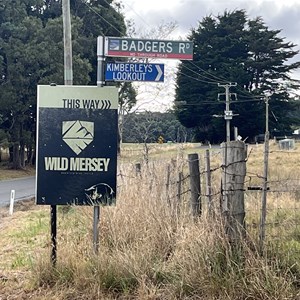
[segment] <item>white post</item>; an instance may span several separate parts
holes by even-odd
[[[234,140],[237,141],[238,139],[238,128],[236,127],[234,127]]]
[[[104,63],[105,59],[104,50],[105,45],[103,36],[98,36],[97,39],[97,85],[98,87],[102,87],[105,83],[104,74]]]
[[[11,190],[10,201],[9,214],[11,215],[13,214],[14,204],[15,194],[15,190]]]
[[[70,5],[70,0],[62,0],[63,26],[64,48],[64,79],[65,85],[73,85],[73,76],[72,57],[72,49],[71,30],[71,26]]]

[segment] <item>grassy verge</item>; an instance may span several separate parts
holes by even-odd
[[[129,203],[127,198],[120,202],[116,208],[102,208],[100,253],[96,255],[92,252],[91,209],[75,207],[67,212],[59,208],[58,260],[56,269],[51,266],[49,248],[49,209],[30,207],[27,212],[18,211],[1,231],[0,240],[2,251],[1,256],[0,291],[4,299],[83,299],[225,299],[231,300],[246,299],[299,299],[299,274],[293,269],[300,256],[286,258],[287,249],[271,249],[267,256],[262,257],[256,252],[252,242],[247,241],[234,250],[227,241],[221,227],[204,218],[195,223],[188,216],[174,217],[157,201],[145,202],[145,198]],[[11,241],[7,246],[2,245],[5,240]]]
[[[33,167],[27,167],[24,169],[16,170],[12,169],[8,166],[6,164],[2,164],[1,166],[0,164],[0,181],[3,180],[7,180],[12,179],[25,177],[30,176],[34,176],[35,174],[35,168]]]
[[[3,210],[1,219],[0,244],[1,251],[0,258],[0,299],[66,300],[115,299],[153,299],[172,300],[176,299],[239,300],[294,300],[300,299],[299,288],[300,275],[299,271],[300,251],[295,251],[300,247],[296,235],[279,243],[270,240],[263,257],[257,251],[257,242],[254,234],[250,234],[238,247],[232,247],[223,231],[222,220],[217,216],[213,219],[205,214],[197,220],[191,218],[188,208],[188,194],[181,198],[180,210],[175,209],[172,194],[166,194],[165,188],[166,176],[166,165],[161,161],[154,165],[155,169],[143,167],[141,176],[134,176],[131,165],[122,166],[122,177],[118,179],[119,193],[116,207],[101,207],[100,234],[100,250],[98,254],[93,254],[92,239],[93,211],[91,207],[72,207],[68,209],[58,207],[58,259],[55,269],[50,265],[49,222],[50,212],[49,207],[34,206],[32,201],[20,206],[12,217]],[[291,222],[283,209],[282,214],[278,215],[271,211],[271,217],[278,218],[287,231]],[[255,166],[262,153],[254,153],[248,165],[252,173],[261,173]],[[246,199],[249,210],[253,209],[254,201],[260,202],[259,195],[253,194]],[[276,176],[290,174],[281,166],[279,171],[274,168],[272,176]],[[281,205],[292,203],[283,197]],[[173,156],[167,152],[167,163]],[[253,217],[253,222],[257,222],[253,211]],[[272,205],[277,199],[270,199]]]

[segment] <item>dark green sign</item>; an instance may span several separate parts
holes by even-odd
[[[37,189],[36,200],[37,204],[60,205],[65,204],[86,205],[111,204],[115,202],[116,192],[117,146],[117,114],[118,92],[115,87],[47,86],[38,86],[38,134],[37,157]]]

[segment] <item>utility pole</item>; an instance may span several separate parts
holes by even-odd
[[[64,84],[67,85],[73,85],[73,79],[72,60],[72,50],[71,31],[71,27],[70,6],[70,0],[62,0],[63,25],[64,43]]]
[[[62,0],[63,27],[64,49],[64,85],[73,85],[72,55],[71,32],[71,27],[70,8],[70,4],[69,0]],[[53,266],[55,267],[57,259],[57,206],[52,204],[50,208],[50,212],[51,240],[51,261]]]
[[[233,112],[230,109],[230,102],[231,94],[229,90],[231,86],[232,87],[233,87],[237,85],[237,83],[230,83],[228,84],[223,84],[225,85],[219,84],[217,85],[220,87],[224,87],[225,89],[225,93],[226,101],[225,103],[226,105],[224,113],[224,118],[226,122],[226,142],[229,142],[230,140],[230,120],[231,120],[233,116]]]

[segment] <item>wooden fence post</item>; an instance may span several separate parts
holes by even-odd
[[[180,213],[181,201],[182,185],[183,178],[183,174],[184,173],[180,172],[178,174],[178,178],[177,195],[177,203],[176,205],[177,209],[177,213]]]
[[[178,175],[178,179],[177,194],[177,200],[179,204],[181,201],[182,184],[183,178],[183,172],[179,172]]]
[[[191,199],[191,207],[192,213],[194,217],[201,215],[201,208],[202,210],[201,204],[201,200],[200,193],[201,195],[200,182],[199,161],[199,159],[198,154],[194,153],[195,154],[188,154],[189,169],[190,175],[190,179]]]
[[[265,135],[264,152],[264,167],[263,176],[262,197],[262,205],[260,221],[259,245],[259,246],[261,254],[262,253],[263,253],[264,244],[266,232],[266,226],[267,206],[267,200],[268,180],[268,170],[269,150],[269,132],[267,131]]]
[[[169,206],[170,208],[171,206],[171,204],[169,192],[170,181],[171,171],[171,167],[169,163],[167,166],[167,171],[166,186],[166,194],[167,202]]]
[[[225,219],[226,231],[229,237],[230,241],[234,242],[239,240],[245,234],[245,219],[244,196],[244,181],[246,173],[246,158],[245,143],[241,141],[231,141],[226,143],[221,143],[222,155],[222,164],[223,168],[222,175],[222,213]]]
[[[136,175],[139,176],[141,175],[141,163],[136,163],[135,166],[136,171]]]
[[[213,210],[212,203],[211,186],[211,179],[210,162],[210,149],[209,151],[207,148],[205,157],[206,159],[205,169],[206,181],[206,194],[208,206],[208,210],[210,216]]]

